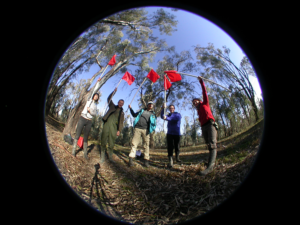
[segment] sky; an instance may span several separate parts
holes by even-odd
[[[216,48],[222,48],[224,45],[230,49],[230,59],[237,65],[239,65],[241,60],[245,55],[242,50],[232,38],[219,27],[204,18],[192,13],[183,10],[179,10],[175,12],[170,10],[170,8],[164,8],[169,12],[176,15],[176,20],[178,20],[177,31],[173,32],[171,36],[166,35],[162,36],[167,42],[169,46],[175,45],[175,50],[179,53],[184,50],[190,50],[192,56],[196,61],[196,55],[193,51],[193,46],[199,45],[206,47],[209,43],[213,43]],[[134,83],[130,86],[123,80],[122,80],[115,95],[112,100],[116,104],[119,99],[125,99],[125,104],[123,106],[125,113],[136,91],[135,89],[129,97],[130,91],[134,88],[138,88]],[[115,76],[109,79],[100,91],[102,95],[98,107],[99,111],[103,112],[107,97],[113,90],[119,82],[123,74],[121,75]],[[95,73],[99,71],[99,65],[95,65],[90,68],[89,72],[81,74],[77,79],[78,81],[81,79],[90,79]],[[256,97],[261,98],[261,90],[257,78],[251,77],[250,80],[256,92]],[[176,111],[182,114],[181,127],[181,132],[183,132],[184,116],[188,116],[191,118],[192,113],[176,107]],[[157,66],[157,62],[167,53],[157,53],[154,62],[149,65],[155,70]],[[135,112],[139,110],[138,105],[137,98],[136,96],[131,105]],[[156,11],[159,7],[148,7],[147,10],[150,13]],[[163,120],[159,118],[157,119],[158,125],[156,131],[159,131],[161,125]],[[128,67],[128,71],[134,76],[134,66],[130,71],[130,67]],[[203,93],[199,84],[199,93]],[[154,34],[158,34],[160,36],[158,31],[154,31]],[[164,130],[166,133],[166,127],[167,123],[166,121]],[[130,114],[129,109],[125,115]],[[192,80],[197,78],[188,77]],[[97,76],[92,85],[96,82]],[[148,74],[145,70],[145,76]],[[159,76],[163,77],[163,73]],[[108,72],[109,68],[105,71]],[[117,55],[116,59],[118,59]]]

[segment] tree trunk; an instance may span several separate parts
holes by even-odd
[[[68,134],[72,134],[70,135],[74,136],[76,131],[75,129],[80,117],[81,113],[82,112],[87,101],[87,99],[89,92],[86,92],[82,97],[77,106],[75,110],[75,107],[71,112],[66,123],[63,131],[63,135]]]
[[[250,124],[250,119],[248,115],[247,111],[244,105],[241,105],[245,116],[246,116],[249,126]]]
[[[251,101],[253,109],[255,116],[256,123],[259,119],[258,110],[258,108],[257,107],[254,99],[251,99]]]

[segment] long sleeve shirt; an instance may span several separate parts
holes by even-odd
[[[97,108],[96,104],[94,100],[91,100],[87,101],[87,102],[81,114],[81,116],[87,119],[92,119],[94,115],[95,117],[96,113],[96,108]],[[87,109],[89,106],[89,110],[90,112],[87,111]]]
[[[209,104],[208,96],[207,93],[203,80],[202,80],[200,81],[199,81],[202,88],[203,98],[203,103],[201,100],[197,108],[198,115],[199,117],[199,121],[201,125],[201,126],[205,125],[211,118],[214,122],[215,120],[212,114]]]
[[[91,90],[87,99],[87,102],[81,114],[81,116],[87,119],[92,119],[96,114],[96,109],[97,107],[95,103],[92,98],[95,92],[96,93],[98,91],[102,83],[101,79],[100,81],[97,82],[93,90],[92,91]],[[87,110],[88,106],[90,109],[90,114]]]
[[[167,127],[168,129],[167,134],[176,135],[180,135],[180,130],[181,118],[181,114],[177,112],[173,112],[175,113],[171,113],[168,115],[166,115],[166,119],[168,122]],[[161,113],[161,117],[163,120],[164,116],[164,110],[162,110]]]

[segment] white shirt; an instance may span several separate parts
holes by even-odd
[[[94,100],[91,100],[87,101],[87,102],[81,114],[81,116],[87,119],[92,119],[94,115],[95,117],[96,113],[96,104]],[[90,109],[90,114],[87,110],[88,106]]]

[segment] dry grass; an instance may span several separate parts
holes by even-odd
[[[203,163],[207,161],[208,151],[191,148],[182,149],[181,158],[182,164],[175,163],[172,169],[167,168],[167,150],[150,150],[150,168],[144,168],[142,160],[135,159],[135,165],[132,169],[127,166],[128,160],[129,148],[116,145],[113,157],[114,163],[106,162],[102,164],[97,175],[98,181],[92,184],[95,173],[95,164],[99,163],[100,157],[99,146],[94,143],[89,143],[88,149],[90,160],[86,161],[83,157],[83,152],[79,151],[75,158],[71,154],[71,146],[61,139],[61,131],[54,125],[46,122],[47,135],[51,153],[59,170],[66,181],[78,194],[81,198],[100,211],[110,216],[126,222],[138,224],[172,224],[188,220],[205,213],[229,197],[245,178],[253,163],[260,141],[260,136],[256,134],[258,129],[254,129],[246,135],[235,139],[234,143],[226,148],[218,149],[216,166],[213,172],[204,177],[199,176],[198,171],[206,169]]]

